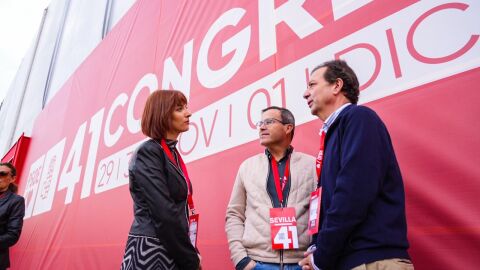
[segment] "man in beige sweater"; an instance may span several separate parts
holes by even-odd
[[[309,200],[311,192],[315,190],[316,184],[315,157],[294,151],[291,145],[295,128],[295,121],[292,113],[288,109],[273,106],[262,110],[262,119],[256,124],[259,131],[260,144],[266,147],[265,153],[261,153],[247,159],[240,166],[232,191],[226,214],[226,230],[232,262],[237,270],[266,269],[296,270],[300,268],[297,263],[303,258],[303,254],[310,242],[310,237],[307,232]]]

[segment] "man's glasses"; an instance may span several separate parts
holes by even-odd
[[[0,171],[0,177],[4,177],[10,174],[10,172],[4,171]]]
[[[282,124],[287,124],[280,120],[273,118],[268,118],[257,122],[256,125],[257,128],[259,128],[264,125],[267,126],[268,126],[276,122],[278,122]]]

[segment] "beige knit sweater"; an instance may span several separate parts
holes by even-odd
[[[262,153],[245,160],[240,167],[232,191],[226,214],[226,231],[232,260],[235,266],[241,259],[247,256],[257,261],[273,263],[279,263],[280,258],[278,250],[272,251],[269,218],[269,210],[273,206],[267,191],[267,181],[269,165],[268,157]],[[288,196],[287,207],[294,207],[296,212],[299,246],[299,250],[290,250],[284,251],[284,263],[296,263],[303,258],[303,253],[309,245],[311,238],[307,231],[308,213],[310,193],[316,189],[315,157],[309,155],[293,151],[290,162],[290,176],[291,181],[290,192]]]

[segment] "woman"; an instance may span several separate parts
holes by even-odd
[[[189,208],[193,208],[192,192],[191,185],[187,172],[181,157],[175,147],[179,135],[189,129],[189,118],[191,114],[187,107],[186,97],[180,91],[166,90],[157,90],[150,95],[146,102],[141,122],[142,132],[151,138],[140,145],[132,156],[129,168],[129,186],[134,205],[134,220],[130,230],[121,269],[178,269],[193,270],[200,269],[200,258],[189,237]]]
[[[23,219],[25,212],[25,207],[24,198],[16,194],[17,188],[15,184],[16,174],[16,169],[11,163],[0,163],[0,270],[4,270],[10,267],[9,252],[9,247],[13,246],[18,240],[20,236],[23,224]]]

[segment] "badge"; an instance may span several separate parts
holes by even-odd
[[[189,237],[191,242],[194,247],[196,247],[197,238],[198,226],[199,214],[194,214],[189,216]]]
[[[319,219],[321,200],[321,192],[322,188],[320,187],[311,193],[309,210],[308,231],[309,234],[312,235],[318,232],[319,223]]]
[[[297,226],[295,210],[292,206],[288,208],[271,208],[270,211],[271,238],[272,242],[272,250],[285,249],[299,249],[298,240]]]

